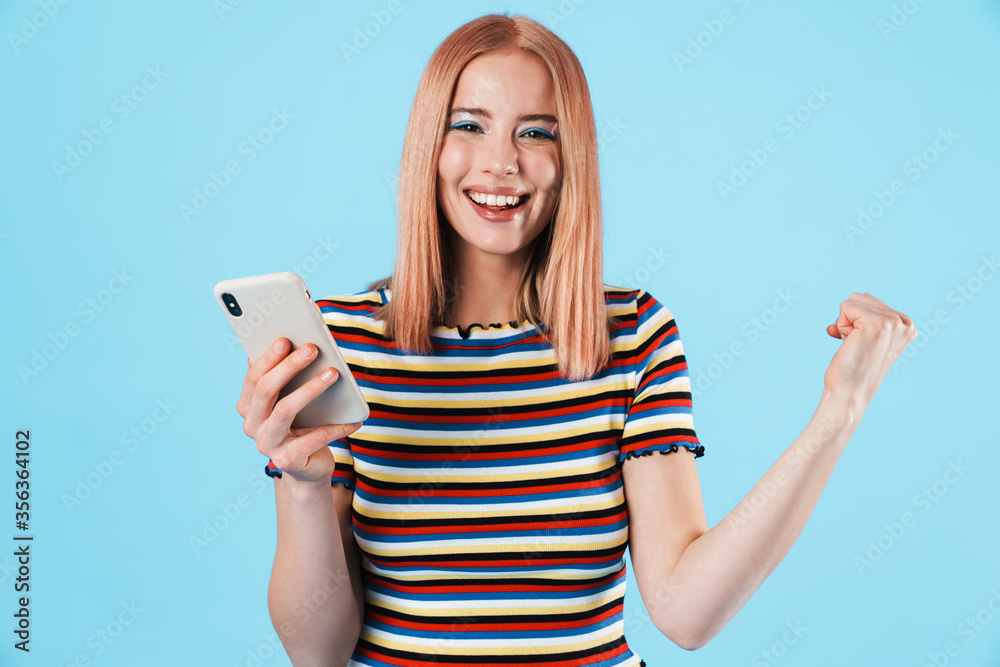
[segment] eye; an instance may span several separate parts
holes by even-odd
[[[449,129],[453,130],[457,130],[465,132],[474,132],[482,130],[476,123],[469,121],[462,121],[464,122],[457,123],[450,126]]]
[[[530,139],[540,139],[551,140],[555,139],[555,136],[545,130],[538,128],[531,128],[520,135]]]

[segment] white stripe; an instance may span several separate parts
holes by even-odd
[[[443,568],[403,570],[393,567],[386,569],[364,560],[364,568],[373,574],[403,582],[445,579],[449,580],[456,579],[466,580],[485,579],[491,580],[511,578],[540,578],[549,579],[556,575],[566,576],[566,581],[572,583],[584,583],[592,579],[597,579],[613,573],[620,572],[624,567],[624,558],[620,558],[601,567],[590,569],[583,569],[570,566],[557,566],[540,570],[536,569],[504,568],[502,573],[494,571],[473,571]]]
[[[438,461],[429,461],[427,467],[400,467],[391,465],[373,464],[366,461],[365,470],[366,474],[382,474],[427,481],[434,477],[455,477],[516,476],[521,475],[527,477],[534,473],[553,472],[576,468],[589,468],[590,472],[600,469],[600,464],[615,458],[615,452],[606,452],[601,454],[580,459],[529,464],[519,464],[515,462],[508,465],[500,463],[494,466],[479,466],[461,467],[460,461],[453,461],[454,465],[449,467],[442,467]]]
[[[513,550],[521,550],[520,547],[530,547],[535,548],[547,545],[573,545],[614,541],[627,535],[627,527],[604,533],[577,535],[538,535],[502,537],[470,538],[465,534],[457,534],[437,539],[408,542],[370,540],[356,535],[357,543],[371,552],[396,551],[403,552],[422,549],[431,549],[452,543],[460,544],[463,554],[467,552],[471,555],[489,555],[489,552],[473,554],[475,547],[501,547]]]
[[[423,599],[416,601],[368,591],[367,598],[405,609],[413,610],[419,615],[419,610],[432,609],[444,610],[493,609],[544,608],[557,610],[572,606],[577,606],[609,599],[619,598],[624,595],[626,582],[622,581],[619,585],[605,591],[588,595],[569,598],[543,599],[491,599],[486,597],[479,599],[466,600],[458,599],[437,600]],[[503,615],[498,615],[499,621]]]
[[[565,431],[578,430],[586,431],[604,427],[614,427],[622,425],[624,415],[614,414],[604,414],[581,419],[562,421],[546,425],[538,423],[521,426],[512,426],[499,422],[489,423],[490,428],[485,428],[488,422],[461,424],[466,429],[438,430],[419,430],[405,426],[397,428],[384,426],[367,426],[365,433],[370,436],[403,437],[418,444],[424,441],[440,441],[447,442],[451,440],[468,439],[470,435],[481,438],[485,434],[494,434],[498,437],[509,438],[526,437],[530,439],[541,439],[545,436],[553,436]]]

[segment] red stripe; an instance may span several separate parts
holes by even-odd
[[[457,498],[470,498],[504,496],[528,495],[559,491],[568,491],[580,489],[597,488],[614,485],[615,475],[620,475],[620,471],[603,478],[555,485],[542,483],[530,486],[520,486],[515,488],[493,489],[450,489],[446,492],[439,494],[433,488],[425,490],[427,494],[426,498],[442,499]],[[397,490],[377,488],[369,485],[362,480],[358,480],[358,489],[380,497],[410,498],[414,497],[414,492],[410,490]]]
[[[552,529],[553,525],[552,521],[545,521],[522,523],[513,523],[496,526],[481,526],[477,525],[457,526],[435,526],[407,527],[371,526],[361,518],[354,523],[358,530],[379,535],[433,535],[457,533],[466,533],[473,536],[477,533],[509,532]],[[624,507],[619,513],[594,519],[568,521],[559,525],[560,528],[592,528],[612,525],[626,519],[627,513]]]
[[[369,554],[368,559],[372,562],[386,568],[412,567],[433,568],[443,569],[460,567],[477,568],[499,568],[516,566],[520,567],[529,564],[533,566],[551,566],[572,565],[584,563],[602,564],[619,559],[626,549],[622,548],[608,556],[604,555],[589,557],[576,554],[568,558],[547,558],[535,555],[529,558],[493,560],[484,557],[490,554],[480,554],[476,560],[418,561],[395,560],[389,561]]]
[[[569,582],[560,585],[546,584],[513,584],[505,585],[501,579],[491,579],[489,584],[472,583],[457,585],[427,587],[417,586],[411,586],[385,579],[377,576],[375,583],[380,587],[401,592],[418,593],[422,592],[451,593],[486,592],[490,593],[503,592],[537,592],[560,591],[585,591],[601,587],[612,583],[626,576],[625,570],[597,579],[589,580],[576,584]]]

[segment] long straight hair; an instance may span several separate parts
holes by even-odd
[[[562,181],[554,217],[533,242],[531,252],[522,269],[514,308],[516,321],[529,320],[556,351],[559,372],[572,381],[590,378],[611,360],[610,328],[619,320],[607,314],[603,289],[602,224],[597,139],[589,89],[581,65],[569,46],[544,26],[525,16],[494,15],[479,17],[455,30],[434,51],[424,71],[413,102],[404,141],[398,185],[398,223],[397,252],[393,274],[368,286],[371,291],[388,286],[393,297],[374,317],[384,323],[384,335],[406,351],[426,353],[432,349],[431,332],[445,318],[458,293],[450,253],[447,224],[438,204],[437,171],[449,108],[461,72],[475,57],[515,48],[538,57],[552,75],[560,133]],[[539,321],[546,323],[549,332],[542,332]]]

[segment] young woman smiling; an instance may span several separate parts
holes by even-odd
[[[911,320],[868,294],[850,294],[827,333],[843,340],[827,371],[819,406],[805,429],[736,508],[712,529],[706,523],[695,460],[704,450],[693,429],[689,375],[678,330],[671,312],[646,291],[604,284],[596,133],[585,76],[573,52],[551,32],[526,17],[489,15],[458,28],[433,53],[417,91],[406,134],[399,185],[398,251],[393,275],[360,292],[317,300],[372,410],[365,424],[291,430],[292,417],[336,378],[319,376],[278,402],[277,391],[312,359],[313,345],[292,354],[285,338],[249,367],[237,406],[275,481],[279,540],[268,594],[272,620],[294,665],[644,665],[622,634],[626,546],[651,620],[664,635],[686,650],[701,647],[722,629],[784,557],[804,526],[837,460],[884,375],[916,333]]]

